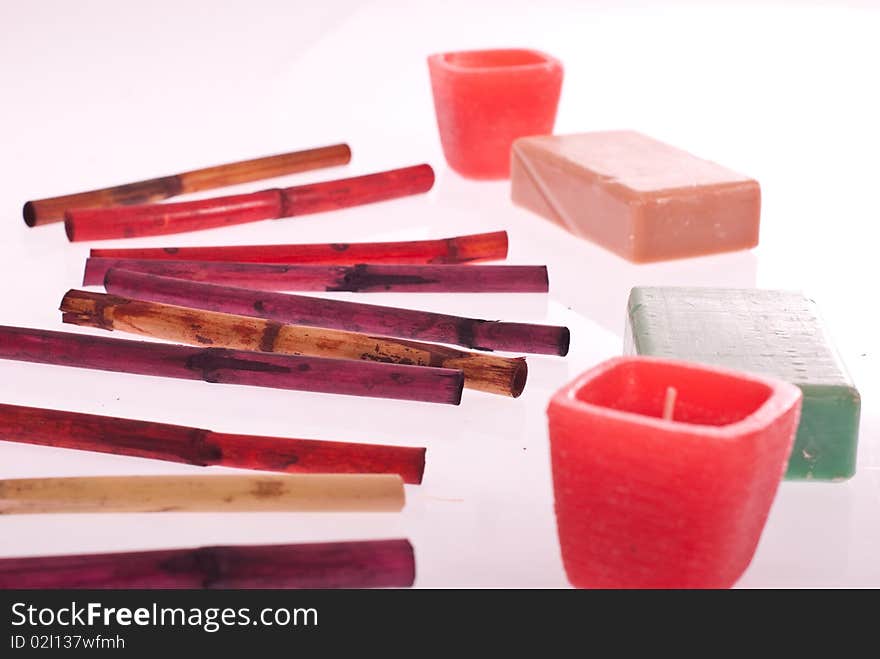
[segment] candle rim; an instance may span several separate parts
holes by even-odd
[[[479,75],[489,75],[513,71],[550,70],[563,68],[560,60],[545,52],[530,48],[515,48],[508,48],[472,49],[442,52],[433,54],[428,57],[429,65],[443,68],[458,75],[474,74]],[[458,63],[455,59],[464,56],[476,56],[497,55],[506,54],[528,55],[533,57],[533,61],[510,64],[479,64],[475,65]]]
[[[771,377],[693,362],[648,356],[621,356],[606,360],[583,373],[555,393],[548,408],[549,415],[554,405],[562,405],[576,411],[601,411],[606,416],[621,422],[664,431],[684,432],[703,437],[709,435],[719,439],[735,439],[749,432],[765,427],[779,416],[779,411],[796,404],[802,397],[802,391],[793,384]],[[632,412],[588,402],[578,398],[577,394],[587,383],[624,364],[645,362],[668,365],[674,367],[719,374],[741,380],[764,385],[770,388],[769,396],[754,410],[739,420],[721,425],[693,423]]]

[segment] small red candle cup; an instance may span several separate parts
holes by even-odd
[[[519,137],[552,133],[563,77],[563,66],[557,59],[538,51],[519,49],[502,49],[452,52],[431,55],[428,61],[438,126],[445,156],[449,166],[463,176],[475,179],[500,179],[509,177],[511,144]]]
[[[799,388],[779,380],[703,365],[641,357],[609,359],[555,393],[548,410],[556,515],[563,562],[570,582],[578,588],[726,588],[732,586],[750,563],[787,463],[800,413],[801,395]]]

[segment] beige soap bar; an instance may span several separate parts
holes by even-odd
[[[511,194],[514,202],[555,222],[574,234],[592,241],[633,262],[650,262],[751,248],[758,244],[760,209],[760,188],[757,181],[633,131],[605,131],[570,135],[525,137],[514,142],[511,154]]]

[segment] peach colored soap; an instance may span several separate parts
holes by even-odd
[[[758,244],[760,212],[760,189],[758,181],[633,131],[606,131],[570,135],[525,137],[514,141],[511,153],[511,192],[513,201],[555,222],[574,234],[592,241],[633,262],[650,262],[751,248]]]

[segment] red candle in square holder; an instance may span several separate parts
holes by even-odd
[[[500,179],[509,177],[511,145],[515,139],[524,136],[549,134],[553,130],[563,77],[563,67],[559,60],[539,51],[523,49],[494,49],[442,53],[429,56],[428,63],[439,132],[445,157],[450,167],[463,176],[475,179]]]
[[[570,582],[578,588],[724,588],[732,586],[750,563],[790,454],[801,405],[800,389],[782,381],[709,366],[651,358],[616,358],[598,365],[558,391],[550,402],[548,413],[557,524],[564,565]]]

